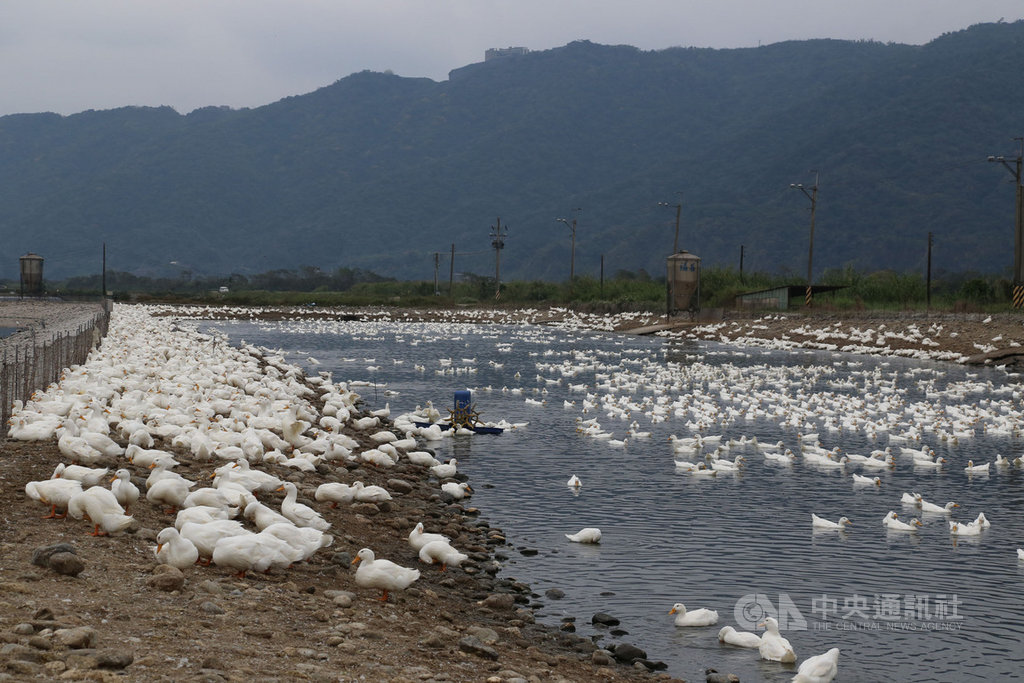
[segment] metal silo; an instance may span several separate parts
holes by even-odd
[[[668,301],[667,312],[670,317],[681,311],[687,311],[693,314],[699,310],[700,258],[683,250],[667,257],[667,295]]]
[[[39,295],[43,293],[43,257],[30,252],[20,257],[21,291],[21,295]]]

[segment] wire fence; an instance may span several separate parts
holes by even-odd
[[[58,380],[62,371],[74,365],[83,363],[107,332],[110,314],[109,306],[105,306],[90,319],[72,330],[47,334],[46,338],[25,346],[15,345],[10,349],[4,349],[0,363],[0,424],[4,428],[0,432],[0,440],[6,432],[7,420],[11,417],[14,401],[28,401],[34,391],[43,389]]]

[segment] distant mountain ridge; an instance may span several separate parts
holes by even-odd
[[[0,230],[5,246],[0,277],[17,277],[17,256],[29,251],[44,255],[48,279],[99,271],[101,242],[107,243],[108,268],[140,274],[244,274],[303,265],[362,268],[400,278],[431,279],[437,251],[446,270],[451,244],[456,244],[455,271],[493,275],[494,255],[488,235],[498,216],[510,229],[501,258],[502,278],[565,280],[569,270],[569,231],[555,218],[577,216],[576,273],[596,275],[603,254],[607,273],[642,268],[659,275],[673,243],[675,208],[682,192],[681,246],[712,264],[737,265],[742,244],[746,269],[806,275],[809,201],[789,184],[811,184],[820,171],[814,262],[816,274],[826,267],[921,269],[928,231],[935,232],[935,269],[1004,272],[1012,266],[1014,179],[987,155],[1017,156],[1024,123],[1019,64],[1024,63],[1024,22],[977,25],[919,46],[831,40],[794,41],[747,49],[673,48],[655,51],[578,41],[560,48],[476,63],[453,71],[446,82],[361,71],[311,93],[251,109],[203,108],[183,116],[170,108],[129,107],[71,115],[25,114],[0,117]]]

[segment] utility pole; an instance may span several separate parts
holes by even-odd
[[[450,274],[449,283],[449,298],[453,298],[454,265],[455,251],[455,245],[453,242],[451,245]]]
[[[926,287],[926,310],[930,311],[931,303],[931,273],[932,257],[933,233],[929,231],[928,233],[927,248],[927,264]]]
[[[437,296],[440,294],[438,284],[439,257],[440,252],[434,252],[434,295]]]
[[[500,297],[500,255],[501,251],[504,247],[504,240],[508,233],[508,226],[506,225],[503,230],[498,216],[496,225],[491,227],[491,231],[490,235],[496,256],[496,274],[495,278],[496,284],[495,300]]]
[[[574,282],[574,263],[575,241],[575,237],[577,222],[577,218],[575,215],[570,223],[566,218],[556,218],[556,221],[564,223],[570,230],[571,234],[571,249],[570,268],[569,291],[570,295],[572,294]],[[577,212],[581,211],[581,208],[577,208],[572,211]]]
[[[808,262],[808,266],[807,285],[805,297],[805,306],[809,308],[812,304],[812,279],[813,275],[812,266],[816,203],[818,188],[819,175],[817,171],[813,171],[815,174],[815,180],[814,184],[811,188],[811,192],[807,191],[803,184],[791,184],[790,187],[799,190],[809,198],[811,202],[810,217],[810,232]]]
[[[659,202],[657,205],[667,207],[675,206],[676,211],[675,224],[675,233],[672,253],[675,254],[679,252],[679,234],[682,200],[682,191],[676,193],[679,198],[676,204],[672,204],[664,202]]]
[[[1015,221],[1015,239],[1013,285],[1013,308],[1024,308],[1024,255],[1024,227],[1022,223],[1024,215],[1024,187],[1022,187],[1022,162],[1024,162],[1024,137],[1015,137],[1014,141],[1018,142],[1020,147],[1012,168],[1004,156],[997,157],[989,156],[986,161],[993,162],[998,162],[1005,166],[1015,178],[1016,192]]]

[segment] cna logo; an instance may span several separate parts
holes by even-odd
[[[756,630],[763,621],[769,617],[775,618],[779,625],[780,630],[807,630],[807,621],[788,594],[780,592],[776,603],[772,602],[768,595],[757,593],[743,595],[736,603],[734,609],[734,618],[739,626],[748,630]]]

